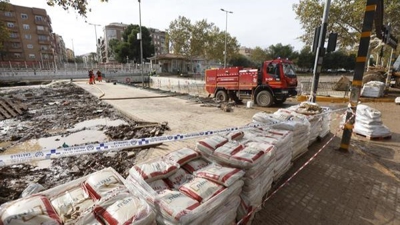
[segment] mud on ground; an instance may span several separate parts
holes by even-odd
[[[0,152],[7,155],[7,149],[26,141],[58,135],[67,136],[73,132],[66,130],[73,128],[76,123],[98,118],[107,118],[111,120],[122,119],[128,123],[116,127],[102,126],[98,129],[104,131],[110,140],[123,140],[156,136],[162,135],[169,128],[166,122],[162,124],[132,121],[124,117],[111,106],[86,92],[82,89],[68,82],[58,82],[47,85],[0,89],[0,96],[27,104],[28,110],[24,114],[12,119],[0,121]],[[127,175],[126,169],[133,165],[135,158],[135,152],[141,149],[111,153],[100,153],[63,158],[53,160],[48,168],[40,169],[32,165],[24,164],[0,167],[0,204],[19,198],[23,190],[32,182],[37,182],[47,189],[70,181],[107,167],[112,167],[123,175]]]

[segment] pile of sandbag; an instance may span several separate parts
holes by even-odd
[[[136,191],[145,197],[147,201],[156,213],[156,219],[158,224],[166,224],[170,225],[175,224],[203,224],[228,225],[233,224],[236,220],[237,209],[240,203],[240,194],[242,190],[243,183],[242,178],[245,172],[239,169],[227,167],[210,161],[203,157],[197,152],[189,148],[184,148],[157,159],[136,165],[131,168],[127,180],[127,185],[131,190]]]
[[[381,117],[382,116],[381,112],[377,110],[366,105],[361,104],[357,106],[355,123],[353,131],[358,134],[359,134],[370,137],[387,137],[391,135],[391,133],[389,129],[384,125],[383,124]]]
[[[283,121],[272,125],[273,128],[292,131],[293,132],[292,145],[292,160],[296,159],[309,150],[308,149],[310,134],[310,123],[306,117],[302,115],[292,111],[283,109],[280,109],[273,114],[274,115],[279,118],[283,119]]]
[[[108,168],[43,192],[32,195],[4,204],[0,208],[0,224],[14,225],[29,224],[59,224],[67,225],[71,224],[84,225],[90,224],[93,225],[110,224],[115,225],[120,224],[139,225],[155,225],[155,217],[153,212],[144,199],[128,190],[124,184],[124,180],[113,168]]]
[[[384,94],[385,87],[385,83],[378,81],[371,81],[366,83],[365,83],[361,91],[361,96],[368,97],[373,97],[377,98],[378,97],[382,97]]]
[[[240,169],[246,171],[243,177],[244,185],[241,194],[241,203],[238,209],[238,213],[237,217],[238,221],[244,219],[242,224],[250,224],[255,214],[260,208],[263,196],[270,190],[273,181],[281,176],[290,168],[292,152],[291,146],[292,138],[292,132],[283,130],[271,129],[269,127],[249,129],[244,131],[235,131],[223,136],[217,135],[198,141],[195,149],[210,160],[223,165]]]

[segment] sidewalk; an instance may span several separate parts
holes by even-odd
[[[396,175],[400,177],[400,135],[400,125],[395,118],[399,118],[390,103],[370,103],[376,108],[382,111],[384,124],[393,132],[392,140],[371,142],[359,137],[353,137],[350,153],[342,153],[336,150],[340,142],[341,134],[335,137],[332,143],[327,147],[308,165],[301,171],[284,187],[266,202],[262,210],[257,213],[253,224],[302,224],[344,225],[363,224],[384,224],[393,225],[400,224],[400,182]],[[251,117],[260,110],[269,111],[274,111],[278,108],[247,109],[243,106],[236,108],[234,112],[228,114],[217,108],[204,107],[182,98],[171,97],[167,98],[153,98],[161,95],[147,90],[109,83],[96,83],[96,85],[89,85],[84,82],[76,83],[89,92],[97,96],[103,95],[108,98],[117,97],[154,97],[149,99],[109,100],[104,100],[131,118],[137,118],[152,122],[159,122],[168,121],[171,130],[169,134],[184,133],[225,128],[244,125],[251,121]],[[146,160],[163,155],[170,151],[175,150],[187,145],[194,147],[195,139],[184,142],[169,142],[157,148],[143,151],[139,154],[138,161]],[[283,182],[317,152],[333,134],[319,143],[313,144],[308,152],[297,160],[292,168],[280,181]],[[331,133],[337,132],[339,120],[335,119],[331,126]],[[329,106],[330,102],[321,104]]]

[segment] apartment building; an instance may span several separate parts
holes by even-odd
[[[104,34],[104,38],[100,38],[100,41],[101,61],[105,63],[111,63],[116,62],[112,51],[110,47],[109,46],[109,41],[115,39],[119,40],[123,40],[122,35],[128,24],[118,23],[112,23],[106,26],[105,26],[103,30]]]
[[[253,49],[249,48],[243,46],[239,48],[239,53],[247,57],[250,57],[252,50]]]
[[[166,42],[165,44],[166,38],[166,32],[158,29],[152,28],[148,28],[150,35],[152,39],[152,43],[154,47],[154,51],[156,57],[158,55],[167,54],[168,53],[166,47]]]
[[[104,27],[103,32],[104,30],[104,37],[99,39],[100,50],[101,58],[102,63],[115,63],[116,61],[113,54],[112,50],[109,45],[109,41],[115,39],[119,40],[123,40],[122,35],[128,25],[129,24],[117,23],[112,23]],[[148,28],[150,35],[152,39],[152,44],[154,45],[154,49],[155,55],[160,55],[168,53],[166,47],[165,40],[166,42],[166,32],[155,28]]]
[[[64,40],[63,40],[62,36],[61,36],[57,34],[53,33],[55,41],[55,61],[59,64],[63,63],[67,61],[66,49]]]
[[[43,66],[45,63],[54,62],[55,49],[55,36],[51,34],[53,32],[51,24],[51,20],[45,9],[25,7],[10,4],[7,11],[0,11],[0,20],[3,21],[8,28],[10,37],[8,42],[5,43],[2,56],[0,61],[21,62],[29,63],[36,62],[41,62]]]

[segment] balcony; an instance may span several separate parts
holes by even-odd
[[[9,47],[8,52],[17,53],[22,53],[23,51],[23,49],[21,48],[10,48]]]
[[[39,45],[40,44],[44,44],[49,45],[52,43],[48,40],[38,40]]]
[[[47,25],[48,23],[46,21],[42,20],[35,20],[37,19],[34,20],[36,25]]]
[[[44,30],[37,30],[36,33],[39,34],[49,34],[49,32]]]
[[[12,26],[14,27],[8,27],[7,25],[7,28],[11,31],[19,31],[19,27],[16,25]]]
[[[1,11],[3,12],[0,12],[0,20],[3,21],[11,21],[9,22],[13,21],[17,21],[16,16],[15,18],[15,13],[11,13],[11,16],[7,16],[6,17],[5,12]]]

